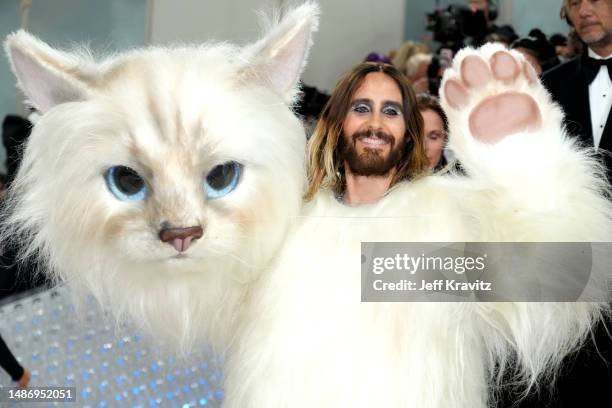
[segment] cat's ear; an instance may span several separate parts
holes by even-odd
[[[13,71],[17,78],[19,86],[34,107],[43,113],[58,104],[86,99],[91,91],[84,81],[84,76],[79,68],[80,64],[79,58],[74,55],[58,51],[24,31],[20,30],[8,36],[5,43],[5,48]]]
[[[265,36],[259,41],[245,49],[245,58],[250,64],[242,71],[248,80],[263,80],[277,93],[283,97],[287,103],[292,103],[297,93],[297,84],[305,66],[312,40],[313,33],[317,30],[320,10],[317,3],[309,1],[287,13],[278,23],[272,23]]]

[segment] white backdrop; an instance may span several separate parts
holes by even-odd
[[[385,53],[401,44],[404,34],[405,0],[320,0],[322,14],[319,31],[316,35],[308,66],[303,77],[305,83],[327,90],[332,89],[341,73],[358,63],[371,51],[375,51]],[[241,43],[255,40],[260,32],[254,10],[270,10],[287,2],[282,0],[234,0],[218,1],[184,0],[179,3],[173,0],[149,0],[149,17],[148,38],[152,44],[166,44],[174,42],[198,42],[213,38]]]

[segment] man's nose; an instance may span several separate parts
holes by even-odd
[[[382,127],[383,121],[382,114],[377,111],[373,111],[370,117],[369,123],[370,127],[376,130]]]
[[[592,15],[593,9],[591,2],[591,1],[587,0],[583,0],[582,2],[581,0],[578,6],[578,13],[580,17],[587,17],[591,15]]]

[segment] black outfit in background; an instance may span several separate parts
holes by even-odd
[[[20,365],[11,352],[4,341],[0,335],[0,366],[5,370],[6,370],[11,377],[15,382],[20,380],[24,373],[24,368]]]
[[[524,399],[517,403],[523,388],[513,389],[508,382],[502,391],[498,408],[612,408],[612,341],[608,335],[608,331],[612,332],[612,320],[606,319],[605,326],[601,323],[594,330],[594,340],[590,337],[581,349],[565,358],[556,380],[551,389],[549,379],[543,380],[539,392],[533,392]]]
[[[587,57],[586,49],[583,55],[558,66],[544,73],[542,77],[542,82],[552,95],[553,99],[561,106],[565,114],[565,123],[570,134],[579,138],[585,146],[594,146],[590,110],[589,91],[590,77],[594,78],[593,70],[586,61]],[[600,149],[612,152],[612,114],[609,112],[599,145]],[[612,181],[612,159],[605,154],[604,159],[607,169],[608,179]]]
[[[7,115],[4,120],[2,126],[2,141],[6,150],[7,158],[6,157],[7,179],[8,185],[14,179],[21,159],[21,148],[31,133],[32,123],[28,120],[16,115]]]
[[[41,276],[35,280],[32,272],[36,267],[29,261],[19,266],[16,265],[16,255],[18,242],[2,242],[3,249],[0,252],[0,299],[7,297],[15,293],[21,292],[43,284],[44,280]],[[7,171],[7,185],[10,185],[16,174],[21,158],[22,147],[31,133],[32,125],[30,121],[19,116],[11,115],[7,115],[2,124],[2,141],[5,147],[7,155],[6,165]]]
[[[578,352],[566,358],[561,373],[552,390],[544,390],[538,395],[533,395],[517,406],[521,408],[533,407],[562,408],[587,407],[592,408],[612,408],[612,338],[612,321],[608,319],[594,329],[594,334]],[[542,82],[565,112],[565,123],[570,134],[579,138],[585,146],[594,146],[590,111],[589,90],[590,78],[594,78],[592,70],[586,61],[586,51],[581,57],[571,60],[548,71],[542,76]],[[607,121],[598,148],[612,152],[612,114],[608,113]],[[609,180],[612,180],[612,160],[605,154],[604,159]]]

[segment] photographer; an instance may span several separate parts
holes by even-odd
[[[494,27],[492,23],[497,17],[497,11],[495,3],[490,0],[470,0],[469,6],[453,4],[444,9],[437,10],[427,15],[428,21],[427,29],[434,32],[434,41],[441,43],[443,48],[451,49],[455,53],[460,49],[468,45],[477,47],[483,44],[487,35],[494,31]]]

